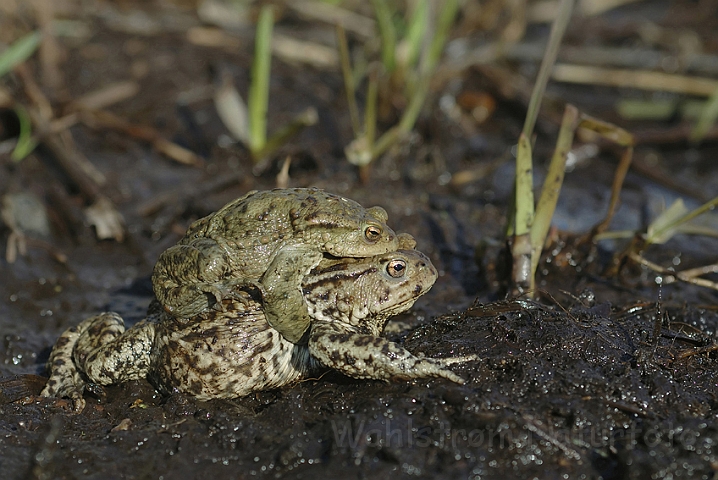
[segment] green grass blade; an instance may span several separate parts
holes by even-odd
[[[0,77],[4,76],[16,66],[22,63],[30,57],[35,52],[39,45],[41,38],[41,33],[37,31],[26,35],[13,43],[10,47],[0,54]]]
[[[376,62],[369,71],[364,120],[364,130],[355,136],[355,138],[345,149],[345,154],[348,161],[354,165],[361,167],[365,167],[371,163],[378,155],[375,154],[375,143],[378,96],[379,70],[383,67]],[[382,141],[386,134],[379,139]]]
[[[652,120],[659,121],[668,120],[675,115],[679,107],[679,101],[677,98],[671,99],[657,99],[653,98],[649,100],[639,99],[628,98],[617,101],[615,107],[618,115],[627,120]]]
[[[690,224],[683,224],[677,227],[677,233],[688,235],[699,236],[704,236],[718,238],[718,230],[708,226],[696,225],[688,223]]]
[[[305,128],[316,124],[318,120],[318,113],[314,107],[310,107],[292,119],[292,121],[281,128],[275,133],[269,137],[262,149],[256,152],[255,156],[256,160],[260,162],[270,156],[290,139],[298,134]]]
[[[649,244],[662,244],[669,240],[676,232],[675,228],[681,220],[689,211],[682,199],[678,197],[668,208],[664,210],[651,222],[646,231],[646,242]]]
[[[718,197],[716,197],[690,212],[684,217],[680,220],[679,224],[681,223],[685,223],[702,214],[711,210],[714,210],[718,204]]]
[[[339,23],[336,27],[337,41],[341,64],[342,72],[349,111],[354,135],[356,137],[361,134],[361,129],[359,111],[356,100],[356,89],[352,70],[348,44],[344,28]]]
[[[250,149],[253,153],[261,151],[266,144],[267,130],[267,117],[271,63],[271,42],[274,18],[272,6],[266,5],[261,10],[258,22],[255,43],[255,51],[252,69],[252,81],[250,86],[248,103],[250,128]]]
[[[375,13],[381,38],[381,54],[382,62],[386,71],[390,73],[395,69],[396,63],[395,55],[396,55],[397,34],[393,23],[391,10],[385,0],[371,0]]]
[[[409,22],[404,42],[406,49],[403,53],[403,57],[402,62],[406,68],[410,68],[415,65],[421,50],[422,44],[428,24],[429,16],[429,4],[428,0],[419,0],[416,4]]]
[[[529,138],[522,133],[519,137],[517,148],[516,164],[515,205],[515,225],[513,230],[514,236],[521,236],[529,233],[533,224],[534,210],[533,180],[532,167],[532,148]]]
[[[424,104],[429,91],[431,77],[439,60],[458,9],[458,0],[448,0],[443,3],[439,18],[436,31],[428,51],[422,60],[420,80],[406,108],[398,125],[384,133],[377,141],[373,151],[373,158],[377,158],[397,140],[412,130]]]
[[[372,68],[369,73],[367,89],[365,113],[364,133],[370,151],[373,147],[376,136],[376,128],[378,104],[379,80],[379,68]],[[379,67],[379,65],[375,63],[374,67]]]
[[[398,140],[411,131],[422,108],[428,89],[427,81],[422,84],[417,90],[412,98],[410,103],[405,110],[401,120],[399,124],[385,132],[377,141],[372,151],[372,159],[376,159],[381,155]]]
[[[575,2],[575,0],[561,0],[559,8],[559,13],[552,26],[548,43],[534,87],[528,108],[523,130],[524,135],[528,138],[532,136],[541,103],[551,72],[555,63],[561,42],[572,13]]]
[[[559,196],[564,177],[566,161],[572,145],[575,131],[579,122],[579,110],[569,103],[566,107],[555,149],[549,167],[548,173],[543,185],[537,206],[534,221],[531,227],[532,264],[532,275],[534,274],[547,236]]]
[[[718,88],[710,97],[701,112],[698,122],[692,130],[689,139],[691,143],[696,144],[701,142],[711,127],[715,124],[718,119]]]
[[[429,91],[430,80],[438,63],[444,48],[447,39],[457,13],[459,4],[458,0],[446,0],[443,4],[439,17],[435,33],[431,41],[428,52],[422,62],[420,80],[409,103],[403,115],[399,125],[400,132],[407,133],[412,129],[420,112]]]
[[[427,55],[422,60],[421,70],[422,76],[432,74],[440,58],[458,10],[459,4],[459,0],[446,0],[443,3],[438,20],[435,34],[432,39]]]
[[[32,122],[26,110],[21,107],[16,107],[15,112],[19,121],[20,131],[16,145],[11,155],[12,160],[17,164],[34,150],[38,143],[32,136]]]
[[[680,232],[680,227],[696,217],[708,211],[715,209],[718,204],[718,196],[699,207],[687,213],[683,201],[679,199],[665,211],[654,220],[647,230],[646,241],[648,244],[657,243],[664,243],[669,240],[672,236]]]

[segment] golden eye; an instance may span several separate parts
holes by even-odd
[[[380,227],[373,225],[369,225],[365,230],[365,236],[368,241],[373,242],[378,241],[381,237],[382,233],[382,229]]]
[[[387,268],[387,272],[391,277],[395,278],[399,278],[405,275],[406,271],[406,264],[403,260],[395,259],[388,263]]]

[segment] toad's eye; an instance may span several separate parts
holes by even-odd
[[[387,264],[387,272],[390,276],[395,278],[399,278],[405,275],[406,269],[406,263],[402,260],[393,260]]]
[[[381,238],[382,234],[382,230],[379,226],[371,225],[365,229],[365,236],[368,241],[372,242],[376,242]]]

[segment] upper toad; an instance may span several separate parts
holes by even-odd
[[[216,212],[193,223],[180,241],[161,255],[155,267],[152,280],[155,294],[161,305],[177,319],[186,320],[209,310],[243,286],[252,285],[260,289],[267,322],[287,339],[295,343],[301,342],[309,326],[310,320],[300,289],[302,278],[319,263],[324,252],[339,257],[370,257],[403,248],[413,248],[413,239],[407,234],[398,236],[385,224],[389,216],[382,207],[366,209],[356,202],[318,189],[295,188],[252,192],[226,205]]]

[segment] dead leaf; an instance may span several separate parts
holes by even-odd
[[[116,209],[112,202],[107,197],[99,196],[93,204],[85,209],[86,221],[95,227],[97,238],[101,240],[112,239],[121,242],[124,238],[125,231],[124,226],[124,220],[122,216]]]

